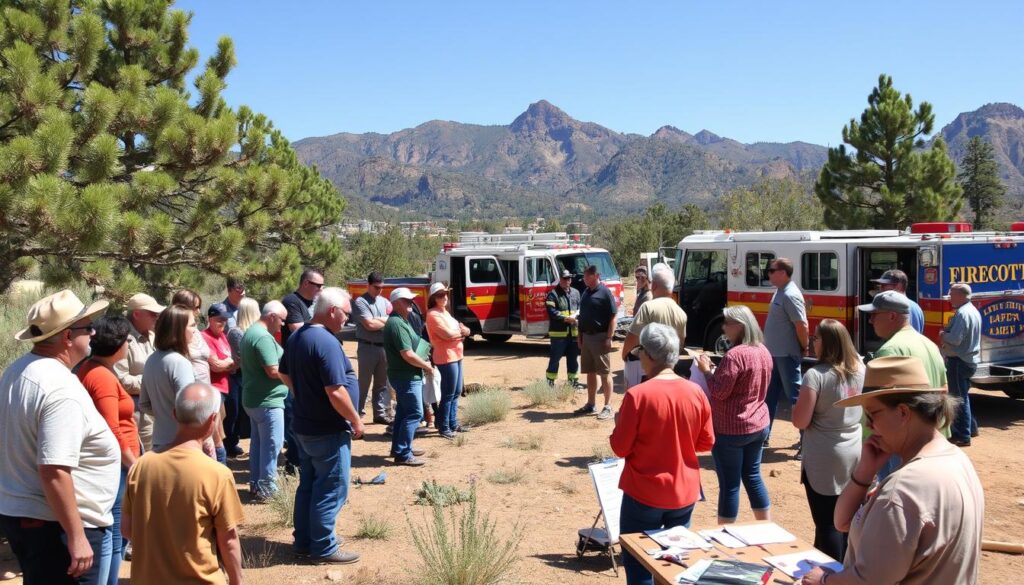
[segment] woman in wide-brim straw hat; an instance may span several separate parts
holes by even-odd
[[[850,534],[843,570],[830,574],[817,567],[802,579],[803,585],[893,584],[914,585],[969,585],[977,583],[984,507],[983,490],[969,458],[938,431],[953,418],[957,400],[943,388],[932,388],[920,358],[896,356],[879,358],[867,363],[863,393],[835,402],[839,407],[862,406],[872,436],[863,443],[861,457],[836,505],[835,527]],[[871,481],[892,453],[900,455],[905,463],[871,491]]]

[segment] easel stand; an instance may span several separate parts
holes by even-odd
[[[617,543],[611,541],[606,530],[602,528],[597,528],[597,525],[603,515],[603,511],[599,511],[594,520],[593,525],[589,528],[582,528],[578,530],[578,540],[576,550],[578,560],[582,560],[584,553],[590,548],[603,554],[607,554],[611,561],[616,578],[619,575],[617,566],[615,544]]]

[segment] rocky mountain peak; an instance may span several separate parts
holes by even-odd
[[[572,125],[576,121],[563,111],[546,100],[541,100],[530,105],[525,112],[516,118],[510,126],[510,130],[515,133],[542,133],[552,129],[560,128]]]
[[[688,142],[693,139],[692,135],[671,125],[665,125],[658,129],[651,137],[655,139],[669,140],[673,140],[681,142]]]
[[[705,129],[694,135],[694,139],[700,144],[706,146],[714,143],[721,142],[723,138]]]
[[[1024,119],[1024,109],[1009,103],[991,103],[983,106],[974,112],[976,115],[987,118],[1020,119]]]

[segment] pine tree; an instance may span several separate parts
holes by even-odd
[[[1001,181],[993,147],[979,136],[970,138],[961,166],[958,178],[966,199],[974,214],[973,228],[978,229],[990,229],[1000,222],[995,221],[994,212],[1002,203],[1006,192],[1006,187]]]
[[[903,228],[915,221],[943,221],[955,218],[963,202],[963,192],[955,180],[955,168],[942,138],[936,138],[931,148],[925,150],[923,138],[932,132],[934,121],[931,104],[922,101],[915,112],[911,95],[904,96],[892,86],[892,77],[883,74],[868,99],[869,107],[862,113],[860,123],[852,119],[843,129],[843,145],[829,150],[828,160],[822,169],[814,189],[825,207],[825,221],[832,228]],[[847,144],[854,152],[847,152]]]
[[[292,148],[270,120],[244,106],[232,111],[220,95],[236,62],[232,41],[225,36],[193,82],[194,94],[186,89],[186,78],[199,62],[198,50],[187,45],[191,14],[170,9],[171,0],[15,0],[6,2],[0,14],[0,270],[0,292],[37,265],[45,280],[56,285],[79,279],[106,286],[115,298],[143,290],[160,293],[182,285],[198,286],[210,274],[239,276],[271,293],[289,287],[304,263],[326,265],[338,259],[340,246],[323,231],[340,219],[345,203],[333,186],[315,171],[300,164]]]

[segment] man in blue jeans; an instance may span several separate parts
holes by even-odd
[[[68,289],[43,298],[29,309],[26,326],[14,338],[32,344],[32,349],[4,370],[0,379],[0,426],[4,431],[3,455],[0,459],[0,533],[5,535],[20,565],[25,585],[57,585],[67,583],[107,584],[111,558],[113,507],[119,484],[120,450],[111,429],[97,411],[85,388],[70,370],[89,353],[93,317],[105,311],[108,302],[100,300],[87,307]]]
[[[981,320],[980,313],[971,302],[972,289],[966,284],[953,284],[949,291],[950,303],[956,311],[948,324],[940,334],[941,349],[945,359],[949,391],[962,399],[951,429],[950,442],[962,447],[971,446],[971,438],[978,435],[978,425],[972,411],[969,394],[971,378],[977,370],[980,354]]]
[[[423,340],[408,322],[416,296],[406,287],[395,288],[389,297],[394,309],[384,327],[384,348],[387,360],[387,373],[388,379],[396,394],[396,403],[391,453],[397,465],[422,466],[426,461],[419,457],[425,452],[413,448],[413,439],[423,417],[422,402],[422,386],[423,372],[431,370],[432,366],[426,359],[430,350],[430,344]]]
[[[778,258],[771,261],[767,270],[770,283],[777,288],[771,301],[764,329],[765,345],[773,357],[773,371],[766,399],[770,415],[769,434],[775,418],[779,399],[785,394],[792,404],[796,403],[801,380],[801,360],[807,350],[809,338],[808,323],[803,295],[793,280],[793,262],[787,258]],[[763,444],[769,443],[767,437]]]
[[[351,440],[362,437],[364,429],[356,408],[359,394],[357,376],[334,334],[341,330],[352,310],[349,294],[338,288],[330,287],[322,290],[314,302],[311,320],[293,333],[288,340],[279,370],[282,379],[294,395],[293,433],[299,448],[300,462],[299,485],[296,491],[294,513],[294,550],[297,556],[308,557],[313,564],[348,564],[359,560],[359,554],[340,550],[335,533],[336,518],[347,498],[351,461]]]

